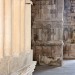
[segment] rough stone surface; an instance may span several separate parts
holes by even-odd
[[[34,51],[34,60],[37,60],[40,65],[42,64],[51,65],[55,65],[55,62],[57,66],[59,64],[60,66],[63,56],[63,42],[62,44],[63,38],[62,39],[63,35],[63,14],[64,0],[31,0],[33,1],[32,12],[32,47]],[[45,59],[42,58],[46,57],[45,58]],[[57,61],[60,60],[60,62]]]
[[[73,0],[65,0],[64,5],[64,26],[62,27],[64,27],[63,31],[64,35],[63,34],[64,46],[64,58],[69,59],[75,59],[75,1]]]

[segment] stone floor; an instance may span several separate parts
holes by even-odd
[[[75,75],[75,60],[67,60],[63,62],[63,66],[61,67],[57,67],[43,66],[37,66],[33,75]]]

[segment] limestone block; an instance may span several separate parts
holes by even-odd
[[[65,1],[67,2],[64,3],[65,7],[65,11],[64,15],[65,17],[64,22],[65,20],[64,25],[64,31],[65,29],[64,34],[64,41],[65,45],[64,50],[64,58],[66,58],[70,59],[75,58],[75,57],[74,53],[75,55],[74,45],[75,41],[73,40],[75,39],[74,36],[75,22],[75,16],[74,18],[75,14],[75,7],[74,9],[75,2],[71,0],[72,1],[66,0]],[[72,6],[71,7],[71,5],[72,5]]]
[[[37,63],[33,61],[33,51],[31,49],[31,1],[29,0],[27,1],[25,0],[0,0],[0,58],[3,58],[1,59],[0,60],[0,75],[32,75],[32,73],[34,70],[36,64]],[[25,4],[25,1],[27,2]],[[27,20],[28,19],[30,20]]]
[[[42,55],[50,57],[52,57],[52,51],[50,46],[43,46]]]
[[[4,57],[3,56],[3,46],[4,42],[3,44],[4,35],[3,32],[4,34],[4,0],[0,0],[0,58]]]
[[[52,56],[55,57],[60,57],[60,59],[62,55],[61,54],[62,51],[60,46],[55,46],[54,48],[53,46],[52,52]],[[60,50],[60,51],[59,52],[59,50]]]
[[[71,55],[74,59],[75,57],[75,44],[72,44],[71,46],[71,50],[69,51],[70,57]]]
[[[42,65],[46,65],[57,66],[61,66],[62,62],[61,58],[60,57],[56,57],[53,59],[54,58],[50,58],[46,56],[40,56],[40,62],[39,60],[41,66]]]
[[[55,64],[56,65],[57,64],[59,66],[60,64],[62,64],[62,60],[64,59],[62,58],[63,57],[63,43],[62,42],[54,41],[54,42],[53,41],[48,44],[48,45],[43,45],[43,46],[35,46],[36,48],[34,50],[35,51],[35,54],[34,55],[35,55],[35,58],[34,59],[37,59],[38,62],[40,65],[52,65],[52,61],[54,64],[53,65]],[[57,63],[56,63],[57,62]]]
[[[25,43],[24,38],[25,40],[25,31],[24,33],[25,29],[24,31],[25,27],[24,24],[25,26],[25,0],[21,0],[21,27],[20,25],[21,29],[21,52],[24,52],[25,48],[24,47]]]
[[[25,50],[30,50],[31,48],[31,42],[30,44],[31,40],[31,2],[32,1],[28,0],[25,5],[26,10],[25,13]]]
[[[11,18],[12,18],[11,13],[11,8],[12,8],[11,4],[11,0],[7,0],[9,1],[5,0],[5,23],[4,30],[5,28],[4,32],[5,30],[4,34],[5,33],[4,37],[5,35],[4,40],[4,55],[6,56],[10,56],[11,54],[11,32],[12,34],[11,29],[12,26],[11,21],[12,23]]]
[[[33,72],[36,64],[36,62],[31,62],[31,64],[30,64],[26,66],[25,66],[19,70],[18,70],[11,74],[12,75],[32,75]]]
[[[10,63],[9,64],[10,64],[10,72],[13,73],[24,66],[30,64],[30,62],[32,62],[32,60],[30,60],[30,56],[29,55],[31,55],[31,54],[28,55],[28,53],[27,54],[25,53],[25,54],[21,54],[19,57],[13,57],[10,59]],[[31,57],[32,57],[32,56]],[[30,61],[29,60],[30,60]]]
[[[56,65],[61,64],[63,56],[63,46],[62,42],[63,38],[62,39],[63,35],[63,18],[64,4],[64,0],[60,1],[61,0],[45,0],[47,1],[41,0],[40,1],[38,0],[37,1],[31,0],[33,1],[32,12],[32,46],[34,50],[34,59],[38,61],[38,63],[46,64],[46,65],[50,63],[50,61],[55,62],[54,65],[55,63],[58,64]],[[58,61],[58,57],[61,62],[59,63]],[[56,59],[57,57],[57,61]]]
[[[20,75],[21,73],[24,74],[25,72],[25,75],[27,75],[31,73],[31,75],[34,70],[36,63],[37,62],[32,61],[33,59],[33,51],[29,51],[31,52],[23,53],[18,57],[12,57],[14,56],[10,57],[6,57],[0,61],[0,67],[1,65],[0,70],[0,74],[3,75],[7,75],[9,74],[12,75],[10,74],[14,75],[15,74]]]
[[[12,53],[14,56],[18,56],[20,53],[20,47],[21,49],[20,44],[20,30],[21,18],[20,19],[21,15],[20,13],[21,7],[20,0],[15,0],[17,1],[13,0],[12,3]]]
[[[40,46],[36,46],[36,50],[35,48],[36,54],[35,52],[36,56],[35,57],[39,63],[39,55],[43,54],[42,53],[42,47]]]
[[[9,59],[5,57],[5,58],[0,61],[0,75],[8,75],[9,73],[8,68],[9,70],[8,65],[8,61]]]

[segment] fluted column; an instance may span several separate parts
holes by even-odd
[[[4,56],[2,55],[7,56],[11,56],[9,55],[17,56],[21,53],[25,51],[26,50],[31,50],[31,3],[33,3],[29,0],[0,0],[0,58],[1,58]]]
[[[21,31],[20,33],[21,29],[20,30],[21,26],[20,28],[21,20],[21,15],[20,17],[21,13],[20,14],[21,10],[20,7],[21,9],[21,0],[12,0],[12,53],[14,56],[18,56],[20,54],[20,50],[21,46],[19,45],[21,45],[20,40],[20,35]]]
[[[11,13],[12,0],[5,0],[5,26],[4,30],[5,28],[4,32],[5,30],[4,35],[5,33],[4,42],[4,55],[6,56],[10,56],[11,54],[11,36],[12,38],[11,33],[11,27],[12,23],[11,19],[12,21],[11,17],[12,19],[11,15],[12,11]]]
[[[4,37],[3,39],[4,33],[4,0],[0,0],[0,58],[4,57],[3,56],[3,41]]]
[[[24,30],[25,26],[25,0],[21,0],[21,52],[24,52],[25,48],[24,49],[25,41],[24,42],[25,39],[25,28]]]
[[[31,50],[31,3],[33,3],[29,0],[26,0],[25,7],[25,50]]]

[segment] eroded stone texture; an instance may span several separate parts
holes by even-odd
[[[71,59],[75,59],[75,46],[74,48],[75,44],[75,1],[73,0],[65,0],[64,4],[65,2],[64,6],[65,4],[64,9],[65,9],[64,12],[64,27],[63,25],[64,29],[63,32],[64,30],[64,37],[63,35],[64,41],[64,58],[68,59],[66,58]]]
[[[33,0],[32,13],[32,47],[34,51],[34,59],[37,60],[40,65],[44,64],[49,65],[59,65],[57,64],[61,65],[62,60],[63,56],[62,52],[63,54],[63,37],[62,39],[63,35],[63,14],[64,0]]]

